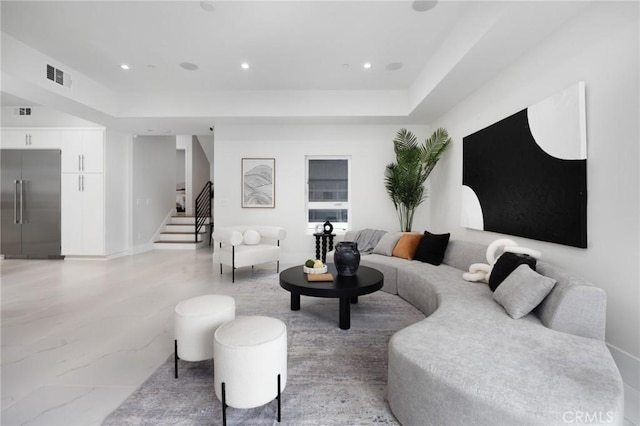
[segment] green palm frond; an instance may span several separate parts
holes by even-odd
[[[393,141],[396,158],[396,162],[387,165],[385,169],[385,187],[398,213],[401,230],[410,231],[415,210],[427,197],[424,187],[424,183],[435,166],[448,147],[451,141],[446,130],[442,128],[437,129],[423,145],[419,145],[416,136],[411,132],[403,128],[398,131]]]

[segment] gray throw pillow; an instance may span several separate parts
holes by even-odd
[[[378,254],[388,256],[392,256],[393,251],[397,243],[402,235],[400,232],[394,233],[389,232],[384,234],[374,248],[372,252],[374,254]]]
[[[517,319],[526,315],[539,305],[555,286],[556,280],[541,275],[534,271],[527,264],[521,264],[498,286],[493,294],[494,300],[501,305],[512,318]]]

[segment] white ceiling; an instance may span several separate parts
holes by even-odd
[[[300,115],[285,112],[264,114],[255,108],[244,111],[236,105],[232,116],[238,120],[269,120],[306,119],[310,120],[428,122],[471,93],[582,10],[589,2],[483,2],[441,1],[431,11],[415,12],[410,1],[214,1],[204,5],[199,1],[3,1],[1,5],[2,31],[109,89],[120,102],[131,104],[140,99],[155,103],[160,93],[169,94],[181,104],[189,103],[216,102],[217,94],[280,93],[275,102],[288,102],[284,94],[327,93],[338,110],[342,93],[349,93],[344,102],[363,94],[398,93],[407,99],[405,112],[375,114],[355,103],[341,113],[302,111]],[[208,125],[224,119],[224,105],[209,109],[204,103],[202,115],[173,106],[160,112],[140,104],[102,113],[131,132],[158,125],[175,133],[192,128],[195,134],[201,132],[204,121]],[[21,101],[19,90],[3,86],[3,106]],[[197,64],[197,71],[188,71],[178,65],[184,62]],[[65,102],[52,102],[51,108],[64,108]],[[402,63],[401,69],[388,70],[391,63]],[[249,71],[239,68],[242,61],[250,64]],[[122,62],[132,67],[128,72],[119,68]],[[365,62],[373,64],[370,70],[362,69]],[[72,112],[82,115],[82,107]]]

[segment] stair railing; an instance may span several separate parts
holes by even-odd
[[[194,235],[196,244],[198,241],[198,235],[203,225],[205,225],[208,218],[209,224],[209,245],[211,245],[211,236],[213,227],[212,210],[213,186],[212,182],[208,181],[196,198],[195,205],[195,233]]]

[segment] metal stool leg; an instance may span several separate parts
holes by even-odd
[[[221,384],[222,388],[222,412],[223,422],[223,426],[226,426],[226,410],[227,406],[226,401],[226,395],[225,384],[224,382]]]
[[[174,376],[176,380],[178,377],[178,345],[177,340],[174,340]]]
[[[277,402],[277,421],[281,423],[281,376],[282,375],[278,374],[277,379],[278,390],[277,391],[277,398],[276,396]]]

